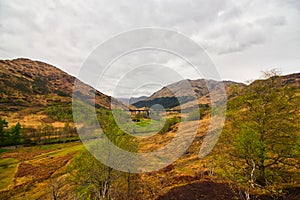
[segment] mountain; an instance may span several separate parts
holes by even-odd
[[[228,101],[236,94],[231,89],[235,88],[235,89],[239,88],[240,89],[248,87],[244,84],[231,81],[224,81],[220,82],[213,80],[197,79],[199,80],[192,80],[186,79],[166,86],[154,93],[149,97],[144,100],[133,103],[134,106],[139,108],[144,107],[150,107],[155,104],[160,104],[166,108],[177,109],[185,109],[190,108],[197,104],[211,104],[210,94],[208,90],[207,83],[211,88],[210,92],[216,97],[215,101],[218,101],[218,90],[219,92],[223,82],[226,93],[227,99]],[[282,76],[278,76],[271,77],[280,82],[282,86],[287,85],[294,88],[300,88],[300,73],[291,74]],[[263,82],[266,80],[256,80],[249,85]],[[196,99],[193,97],[195,93]]]
[[[116,98],[119,100],[127,104],[133,104],[137,102],[145,100],[147,97],[148,96],[139,96],[141,97],[137,97],[125,98]]]
[[[226,92],[231,87],[229,86],[236,85],[242,87],[245,85],[243,84],[230,81],[217,82],[219,81],[200,79],[196,80],[192,80],[186,79],[188,80],[183,80],[169,85],[154,93],[149,97],[142,101],[137,102],[132,105],[139,107],[150,107],[155,104],[161,104],[166,108],[170,108],[179,109],[180,103],[182,109],[188,108],[196,103],[199,104],[210,104],[210,97],[208,88],[207,84],[211,87],[210,92],[217,94],[221,87],[223,82]]]
[[[28,59],[20,58],[19,59],[9,60],[0,60],[0,116],[6,116],[9,121],[22,121],[31,125],[43,123],[54,123],[54,121],[67,121],[72,120],[72,112],[71,108],[72,104],[72,95],[75,78],[63,71],[51,65],[38,61],[33,61]],[[96,90],[90,86],[79,81],[79,86],[83,92],[84,98],[89,99],[91,103],[95,103],[95,107],[101,107],[106,109],[110,109],[110,105],[112,98]],[[32,115],[32,119],[28,117]],[[95,99],[92,98],[95,94]],[[36,123],[32,122],[29,121],[36,121]]]

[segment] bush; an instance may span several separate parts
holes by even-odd
[[[48,94],[49,90],[48,92],[47,82],[48,81],[41,78],[37,77],[34,81],[32,85],[33,85],[33,92],[40,94]]]
[[[202,119],[208,112],[209,108],[209,107],[200,107],[202,108],[198,108],[192,111],[188,114],[187,121],[193,121]]]
[[[163,127],[159,132],[159,134],[163,135],[164,134],[170,131],[171,129],[172,131],[172,126],[173,126],[178,123],[180,122],[180,118],[176,117],[172,117],[174,118],[170,118],[166,120],[164,125]]]

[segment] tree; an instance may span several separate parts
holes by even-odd
[[[11,131],[11,140],[12,142],[15,146],[17,148],[21,141],[21,126],[19,122],[14,126],[12,127],[10,133]]]
[[[8,122],[4,119],[1,118],[1,115],[0,118],[0,145],[4,145],[5,143],[6,137],[6,133],[5,128],[9,127],[8,126]]]
[[[42,131],[44,135],[44,141],[46,141],[46,143],[50,143],[51,139],[51,135],[53,135],[55,130],[54,131],[54,127],[53,126],[49,124],[45,124],[42,128]]]
[[[75,190],[80,199],[124,199],[131,194],[131,190],[129,189],[131,177],[129,172],[127,173],[121,172],[114,169],[99,162],[95,157],[85,150],[79,155],[74,158],[73,164],[68,168],[71,172],[71,182],[75,184]],[[106,135],[110,140],[112,142],[119,147],[128,150],[134,150],[135,147],[131,137],[127,134],[120,130],[115,121],[111,112],[106,110],[99,110],[98,114],[101,119],[99,121],[103,130]],[[95,143],[92,142],[88,145],[97,147],[97,142]],[[120,194],[127,190],[127,194]]]
[[[69,170],[71,173],[70,179],[71,183],[75,184],[75,191],[79,199],[101,199],[99,200],[114,198],[114,196],[118,196],[121,194],[114,194],[118,192],[118,190],[124,190],[123,188],[121,189],[119,183],[122,182],[126,183],[125,173],[115,170],[112,168],[101,163],[95,158],[87,151],[82,151],[81,154],[77,155],[74,159],[72,166],[69,166]],[[119,185],[116,189],[114,185]]]
[[[298,163],[297,154],[300,146],[299,141],[299,89],[290,84],[286,84],[283,78],[277,76],[277,72],[273,70],[265,73],[266,80],[259,80],[254,82],[242,90],[229,102],[228,109],[228,122],[224,132],[226,133],[227,143],[233,146],[229,151],[231,158],[231,165],[234,169],[234,178],[259,187],[273,186],[280,183],[288,182],[287,178],[297,170]]]
[[[34,139],[36,144],[38,144],[41,149],[41,145],[43,144],[42,134],[43,134],[42,132],[43,128],[40,124],[34,132]]]

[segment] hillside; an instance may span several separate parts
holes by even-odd
[[[196,80],[191,80],[187,79],[189,80],[184,80],[177,82],[164,87],[160,90],[154,93],[149,97],[142,101],[137,102],[132,105],[139,107],[150,107],[155,104],[160,104],[167,108],[172,108],[179,109],[178,105],[181,105],[182,109],[188,108],[196,103],[199,104],[210,104],[210,98],[209,91],[207,85],[209,83],[211,90],[210,92],[217,94],[220,89],[222,82],[211,80],[200,79]],[[245,84],[228,81],[223,81],[226,92],[228,92],[230,86],[235,85],[243,87]],[[197,99],[194,98],[195,95]],[[192,89],[191,91],[190,86]]]
[[[161,194],[157,199],[247,199],[244,195],[248,193],[251,199],[299,199],[299,185],[300,181],[299,170],[299,133],[300,123],[299,119],[300,113],[299,107],[300,97],[300,73],[281,76],[277,76],[252,82],[251,84],[240,87],[235,87],[228,89],[227,115],[225,125],[218,141],[212,152],[206,157],[202,159],[198,158],[199,150],[203,141],[203,137],[207,132],[210,116],[206,115],[200,122],[194,122],[185,121],[180,125],[186,130],[194,125],[186,123],[200,123],[197,134],[193,143],[186,152],[174,163],[167,168],[152,174],[142,176],[144,182],[156,182],[152,185],[155,191]],[[167,144],[173,139],[175,132],[170,132],[162,136],[154,136],[151,141],[146,141],[140,145],[142,152],[158,149]]]
[[[298,106],[300,94],[300,73],[283,76],[277,76],[263,80],[257,80],[249,85],[225,83],[228,98],[226,123],[217,144],[212,152],[206,158],[199,158],[199,152],[210,123],[210,115],[205,115],[200,121],[194,120],[185,120],[172,126],[165,132],[140,139],[136,151],[143,153],[150,152],[160,149],[170,143],[177,133],[179,126],[182,126],[183,134],[185,134],[197,126],[198,128],[194,141],[181,157],[173,163],[161,170],[149,173],[132,174],[121,173],[113,169],[112,173],[116,177],[107,191],[110,199],[243,199],[244,192],[249,191],[252,199],[299,199],[299,165],[290,165],[298,162],[299,148],[297,149],[295,136],[299,138],[299,118],[294,117],[300,115]],[[94,189],[99,189],[97,177],[101,183],[108,178],[107,168],[98,162],[84,150],[84,146],[79,141],[59,144],[44,144],[37,146],[24,147],[13,150],[6,149],[0,153],[0,199],[55,199],[73,199],[81,195],[94,195]],[[46,84],[46,89],[33,87],[35,78],[25,78],[20,71],[9,74],[9,67],[2,67],[1,72],[1,78],[8,74],[15,84],[22,79],[29,86],[28,93],[24,92],[15,86],[1,84],[2,88],[11,92],[11,96],[4,92],[0,94],[11,98],[11,102],[1,102],[2,114],[10,119],[20,117],[21,118],[42,116],[47,117],[47,108],[51,103],[66,108],[71,97],[57,94],[55,90],[67,91],[61,86],[54,87],[55,81]],[[268,177],[268,185],[264,186],[250,185],[254,182],[243,172],[252,171],[252,166],[248,167],[243,157],[233,157],[236,150],[245,151],[240,145],[235,145],[240,134],[246,125],[254,130],[264,130],[268,140],[264,141],[268,165],[274,155],[281,155],[280,160],[266,170]],[[124,138],[123,132],[118,130],[117,124],[113,122],[113,116],[106,110],[102,110],[101,117],[107,117],[107,123],[103,127],[110,131],[110,137],[120,135]],[[243,137],[241,141],[243,145],[261,144],[258,137]],[[199,92],[197,101],[209,101],[209,96],[203,88],[203,93]],[[258,159],[253,159],[256,167],[254,177],[258,177],[260,168]],[[256,125],[255,117],[259,123],[264,118],[263,129]],[[166,97],[156,94],[158,98],[153,99],[173,98],[166,93]],[[183,89],[178,89],[178,95],[188,95]],[[140,122],[140,128],[150,128],[147,124]],[[25,107],[17,101],[21,96]],[[252,112],[249,107],[251,103],[256,109]],[[30,93],[35,95],[36,99],[30,97]],[[255,146],[254,151],[253,155],[259,147]],[[4,112],[3,104],[8,108]],[[125,141],[124,146],[131,146]],[[255,183],[259,184],[258,179],[254,179]],[[58,69],[48,68],[53,71]],[[195,85],[195,90],[200,87]],[[83,84],[83,87],[90,87]],[[251,135],[252,131],[246,134]],[[264,107],[259,103],[264,103]],[[264,108],[267,112],[262,112]],[[191,101],[184,104],[188,105]],[[13,115],[14,111],[17,115]],[[228,176],[232,174],[236,176]]]
[[[300,73],[292,73],[294,74],[290,74],[281,76],[276,76],[269,78],[271,79],[275,79],[279,84],[282,87],[286,86],[295,89],[299,89],[300,87]],[[253,85],[261,83],[263,83],[267,80],[263,79],[261,80],[255,80],[252,84],[251,82],[250,86]]]
[[[13,122],[20,121],[31,126],[34,126],[41,123],[55,123],[55,121],[67,121],[72,120],[71,110],[73,85],[76,78],[59,69],[51,65],[42,62],[19,58],[20,59],[8,60],[0,60],[0,116],[5,116],[9,122]],[[95,106],[109,109],[110,107],[111,97],[96,91],[95,96]],[[86,91],[83,96],[93,102],[93,95],[95,90],[91,87],[81,82],[81,91]],[[53,116],[56,114],[61,116]],[[32,118],[28,119],[30,115]]]

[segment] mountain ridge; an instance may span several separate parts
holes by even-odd
[[[80,89],[81,95],[89,102],[96,107],[101,107],[110,110],[112,98],[115,103],[122,107],[126,107],[125,105],[112,97],[104,94],[98,91],[94,88],[77,79],[73,76],[54,66],[40,61],[35,61],[25,58],[18,58],[11,60],[0,60],[0,115],[5,116],[9,119],[12,118],[18,120],[30,115],[39,113],[42,117],[34,120],[39,124],[57,121],[57,119],[49,119],[49,110],[58,108],[62,114],[65,112],[72,113],[72,98],[74,83],[76,80],[76,84]],[[62,119],[62,121],[73,121],[71,114],[67,119]]]
[[[227,100],[229,100],[233,95],[231,91],[231,87],[233,86],[242,88],[247,87],[258,82],[261,82],[267,79],[258,79],[247,85],[246,84],[228,80],[221,81],[217,81],[209,79],[200,79],[194,80],[186,79],[168,85],[157,91],[144,100],[133,103],[134,106],[139,107],[150,107],[156,103],[163,104],[165,108],[179,109],[183,109],[190,108],[197,104],[211,104],[210,93],[215,93],[213,95],[218,98],[213,101],[219,101],[218,92],[221,91],[222,83],[226,92]],[[278,79],[283,86],[287,84],[292,86],[294,85],[300,87],[300,73],[291,73],[293,74],[282,75],[278,75],[271,77]],[[196,96],[198,99],[192,98],[188,98]],[[210,88],[210,92],[208,89],[208,84]],[[184,99],[182,102],[182,97]]]
[[[167,108],[179,109],[181,108],[183,109],[188,108],[197,104],[210,104],[210,93],[214,93],[217,98],[216,101],[219,101],[221,97],[218,93],[222,92],[222,87],[224,86],[226,93],[231,85],[237,85],[242,87],[246,84],[229,81],[217,81],[209,79],[208,80],[204,79],[200,79],[194,80],[186,79],[168,85],[157,91],[147,98],[145,100],[134,103],[133,105],[137,107],[150,107],[155,104],[161,103]]]

